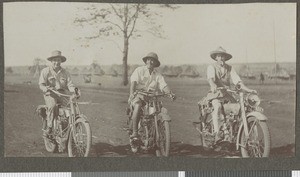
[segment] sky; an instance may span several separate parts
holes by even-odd
[[[142,58],[150,52],[157,52],[162,65],[200,64],[214,62],[210,57],[210,52],[221,46],[234,57],[229,62],[234,63],[275,62],[296,62],[296,3],[247,3],[245,4],[201,4],[179,5],[177,10],[159,9],[154,5],[150,5],[151,9],[161,11],[163,16],[156,20],[162,24],[165,38],[161,39],[146,33],[139,38],[130,38],[128,64],[142,64]],[[31,65],[34,58],[47,59],[53,50],[61,50],[63,55],[67,57],[66,65],[89,65],[95,60],[101,65],[122,64],[122,52],[117,48],[116,42],[122,49],[122,38],[116,39],[98,39],[90,42],[88,47],[81,41],[76,40],[80,35],[90,33],[92,29],[76,27],[73,22],[82,7],[89,3],[59,2],[7,2],[3,4],[4,13],[3,17],[4,35],[4,58],[5,66],[12,66]],[[97,3],[97,7],[105,6],[106,4]]]

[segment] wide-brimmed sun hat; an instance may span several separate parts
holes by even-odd
[[[225,61],[226,61],[232,58],[232,55],[228,53],[227,53],[225,49],[221,47],[218,47],[217,50],[211,52],[210,55],[212,59],[216,60],[216,55],[219,54],[223,55],[225,57]]]
[[[141,59],[145,62],[143,63],[146,63],[147,59],[150,58],[154,59],[155,63],[154,65],[155,67],[159,67],[160,65],[160,61],[158,59],[158,55],[156,53],[152,52],[151,52],[146,56],[142,58],[144,59]]]
[[[60,58],[61,60],[61,62],[65,62],[66,61],[66,57],[62,56],[61,51],[55,50],[54,52],[53,50],[51,57],[47,58],[47,60],[51,61],[55,58]]]

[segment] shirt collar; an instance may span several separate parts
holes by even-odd
[[[215,66],[219,68],[223,68],[227,69],[228,67],[228,66],[225,62],[224,65],[222,66],[217,63],[215,63]]]
[[[145,64],[144,69],[144,71],[148,72],[150,76],[152,74],[155,74],[157,72],[156,68],[154,68],[151,74],[149,73],[149,70]]]
[[[59,74],[62,70],[64,68],[60,67],[60,71],[59,69],[58,72],[55,72],[54,68],[51,66],[50,67],[51,72],[55,74]]]

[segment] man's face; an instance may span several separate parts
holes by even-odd
[[[61,58],[54,58],[54,60],[53,58],[51,62],[53,67],[55,69],[61,68],[60,67],[62,62]]]
[[[146,61],[147,68],[149,69],[153,69],[154,67],[155,62],[153,58],[148,58]]]
[[[225,62],[225,56],[221,54],[217,54],[216,56],[216,60],[219,65],[223,66]]]

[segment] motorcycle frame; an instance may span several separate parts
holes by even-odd
[[[162,122],[167,121],[171,121],[170,117],[169,119],[168,117],[170,116],[165,116],[162,112],[163,109],[167,109],[163,107],[162,102],[159,101],[158,97],[154,96],[155,97],[151,98],[150,99],[145,101],[146,103],[145,107],[144,105],[144,110],[146,107],[149,114],[149,110],[151,103],[155,110],[152,114],[146,115],[147,116],[153,116],[154,120],[155,132],[155,145],[158,146],[159,144],[158,139],[159,141],[160,135],[159,137],[158,126],[158,120],[162,120]],[[144,120],[145,115],[140,115],[140,122],[143,118]],[[146,106],[147,104],[147,108]],[[162,116],[159,116],[160,115]]]
[[[70,115],[68,119],[68,126],[65,128],[67,128],[66,133],[67,136],[65,140],[68,142],[68,140],[70,137],[70,133],[72,132],[74,137],[76,132],[72,131],[73,129],[77,119],[83,116],[80,113],[79,107],[77,102],[75,101],[74,103],[73,99],[77,98],[73,95],[68,95],[60,93],[56,91],[52,91],[59,96],[67,97],[69,98],[69,102],[67,106],[64,107],[70,107]],[[65,131],[65,129],[60,131],[63,131],[61,132]],[[75,138],[74,141],[76,141],[77,140]],[[63,138],[62,136],[61,138]],[[78,142],[74,142],[76,143]]]

